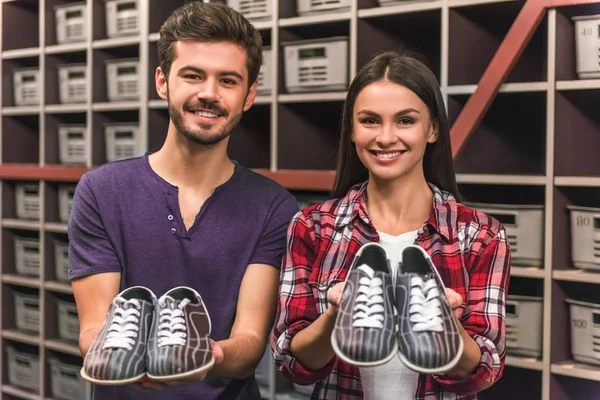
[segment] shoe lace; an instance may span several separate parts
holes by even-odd
[[[411,280],[411,288],[409,308],[410,320],[413,324],[413,331],[432,331],[439,332],[443,331],[443,322],[441,308],[440,292],[435,278],[424,279],[420,277],[413,277]]]
[[[135,342],[139,329],[139,323],[141,304],[139,300],[135,299],[128,300],[118,297],[114,300],[115,308],[103,348],[123,348],[131,350]]]
[[[374,328],[382,329],[384,320],[383,282],[381,278],[375,276],[374,270],[364,263],[356,268],[363,271],[367,276],[360,277],[358,291],[359,294],[355,301],[355,306],[353,310],[353,327]]]
[[[159,315],[159,323],[157,335],[157,345],[160,347],[171,345],[186,345],[186,328],[185,315],[183,309],[190,301],[189,299],[183,299],[177,304],[175,300],[169,297],[160,300],[161,309]]]

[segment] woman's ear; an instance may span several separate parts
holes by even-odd
[[[438,124],[435,122],[431,122],[430,125],[430,129],[428,135],[427,142],[430,143],[434,143],[438,140],[439,134]]]

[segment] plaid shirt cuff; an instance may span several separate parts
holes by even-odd
[[[460,380],[454,380],[450,378],[445,374],[441,375],[433,375],[434,379],[446,390],[455,394],[465,396],[475,394],[492,386],[501,376],[504,363],[500,358],[493,343],[485,337],[477,334],[471,334],[476,343],[480,346],[482,353],[480,363],[478,367],[470,377]]]
[[[295,383],[302,385],[310,385],[321,381],[330,375],[337,361],[337,357],[333,357],[327,365],[317,371],[308,370],[291,354],[290,349],[291,340],[297,333],[311,324],[309,321],[298,321],[288,326],[290,327],[277,338],[277,344],[274,355],[275,360],[278,370],[282,372]]]

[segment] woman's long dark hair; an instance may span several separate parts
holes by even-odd
[[[459,199],[452,156],[448,118],[437,79],[428,67],[414,57],[406,53],[395,51],[387,51],[373,57],[358,73],[350,85],[344,107],[341,128],[341,135],[339,144],[335,183],[331,196],[335,198],[344,196],[351,187],[360,182],[366,181],[369,177],[368,171],[359,158],[352,140],[353,126],[353,111],[356,99],[363,88],[372,83],[385,79],[403,86],[415,93],[426,105],[429,111],[431,120],[440,131],[436,142],[427,144],[423,160],[424,174],[426,181],[435,185],[441,189],[451,193]]]

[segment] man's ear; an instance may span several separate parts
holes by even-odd
[[[167,77],[163,72],[161,68],[162,67],[157,67],[155,73],[155,82],[157,93],[161,99],[166,100],[167,100],[168,87],[167,81]]]
[[[246,96],[243,109],[244,112],[248,111],[254,103],[256,97],[258,81],[255,81],[250,87]]]

